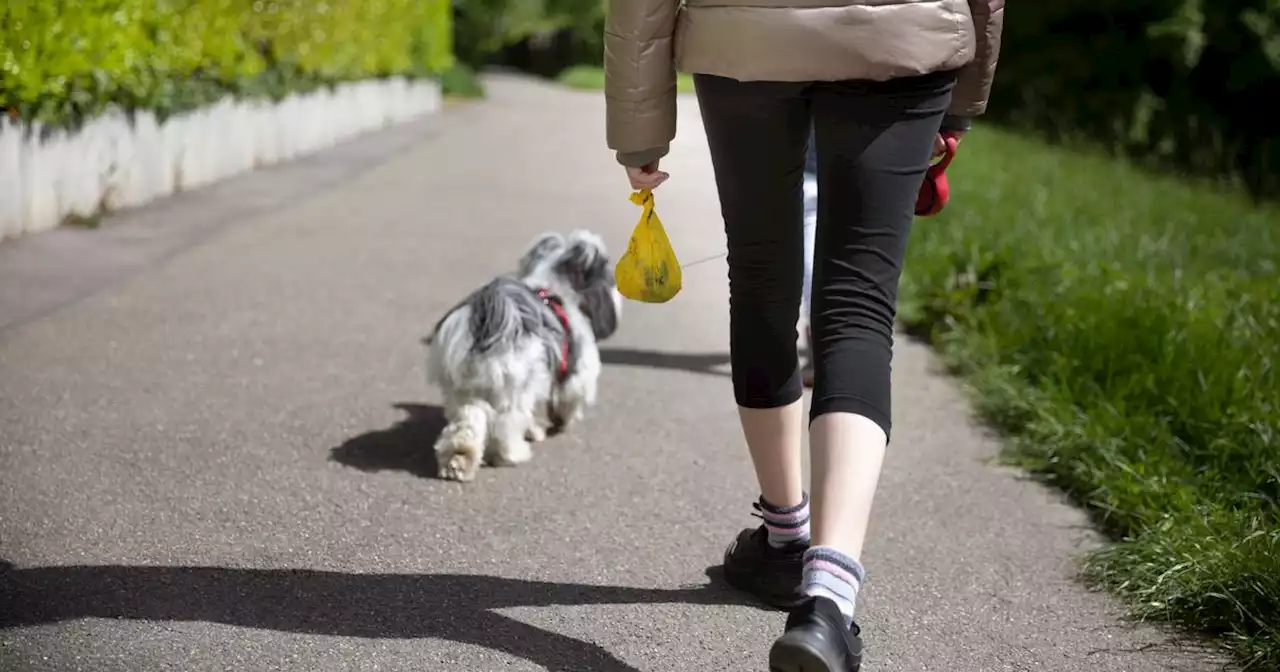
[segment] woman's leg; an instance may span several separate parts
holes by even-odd
[[[811,91],[819,164],[819,195],[813,306],[816,363],[810,427],[813,504],[812,541],[805,554],[801,592],[810,598],[793,610],[784,633],[770,649],[770,669],[783,672],[855,672],[860,668],[862,644],[853,619],[857,594],[865,575],[860,559],[890,428],[890,369],[898,283],[916,199],[954,82],[952,75],[947,73],[881,83],[818,83]]]
[[[812,98],[819,155],[819,196],[814,308],[816,370],[810,429],[813,503],[813,543],[808,555],[803,592],[833,598],[851,621],[856,593],[862,580],[861,554],[891,425],[890,373],[898,286],[917,194],[930,161],[933,143],[949,101],[954,79],[950,72],[883,83],[844,83],[816,86]]]
[[[715,172],[728,246],[730,293],[732,377],[742,425],[762,495],[757,505],[766,524],[755,530],[744,530],[725,555],[725,570],[728,580],[779,607],[796,603],[800,577],[800,557],[808,542],[808,508],[802,482],[801,451],[804,422],[801,382],[798,373],[796,324],[801,297],[804,256],[802,178],[811,118],[803,83],[745,82],[710,76],[696,76],[695,82]]]

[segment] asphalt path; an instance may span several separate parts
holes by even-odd
[[[727,370],[727,303],[722,229],[695,102],[682,97],[679,132],[657,208],[687,269],[683,294],[666,305],[627,304],[619,334],[604,345],[600,403],[583,425],[540,446],[533,461],[518,468],[486,469],[468,486],[435,480],[429,447],[442,422],[438,394],[424,383],[422,336],[465,292],[511,267],[526,244],[543,230],[595,229],[620,253],[639,213],[603,141],[602,98],[502,75],[490,80],[491,98],[345,144],[332,151],[109,218],[100,231],[62,230],[0,245],[0,559],[0,671],[531,670],[569,671],[764,670],[764,653],[784,620],[721,588],[714,573],[724,546],[750,518],[755,485],[738,429]],[[972,420],[955,382],[942,375],[925,347],[900,338],[895,365],[895,429],[866,556],[869,580],[860,602],[871,670],[1134,672],[1219,669],[1220,660],[1166,633],[1122,623],[1114,603],[1075,581],[1076,559],[1096,542],[1083,515],[1037,484],[991,462],[999,445]]]

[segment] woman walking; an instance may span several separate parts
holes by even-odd
[[[654,188],[670,177],[658,168],[676,129],[675,70],[692,73],[714,168],[728,248],[732,379],[742,427],[761,491],[755,506],[765,524],[741,532],[725,552],[724,567],[727,580],[772,605],[791,610],[783,632],[770,649],[769,666],[780,672],[851,672],[861,665],[861,639],[853,620],[857,593],[865,578],[861,558],[873,499],[890,433],[890,366],[898,284],[916,198],[931,157],[941,153],[940,129],[962,136],[971,118],[983,113],[996,66],[1004,1],[995,0],[610,0],[605,40],[608,142],[635,188]],[[809,416],[813,502],[803,488],[800,455],[804,418],[796,342],[804,260],[803,175],[806,147],[811,127],[816,149],[818,190],[812,301],[814,388]]]

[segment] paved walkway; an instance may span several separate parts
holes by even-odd
[[[620,253],[638,213],[603,142],[602,100],[519,79],[496,78],[490,100],[347,145],[327,154],[116,218],[101,231],[64,231],[0,247],[0,506],[0,616],[0,669],[21,671],[284,670],[529,670],[574,671],[763,670],[764,651],[784,617],[751,607],[707,581],[726,541],[745,524],[755,492],[726,377],[727,303],[723,260],[690,267],[682,296],[667,306],[628,305],[620,334],[606,345],[601,406],[577,432],[542,445],[532,463],[517,469],[487,470],[469,487],[430,479],[429,446],[440,424],[438,397],[424,384],[420,338],[460,295],[510,266],[529,239],[545,229],[595,228]],[[973,425],[952,382],[940,376],[923,346],[903,342],[897,355],[895,433],[866,560],[871,576],[860,607],[868,634],[869,670],[975,672],[1022,670],[1135,672],[1216,669],[1214,661],[1154,631],[1123,626],[1112,603],[1073,582],[1073,559],[1093,541],[1082,516],[1051,493],[990,462],[997,445]],[[659,207],[683,260],[704,259],[722,250],[722,235],[695,104],[687,98]]]

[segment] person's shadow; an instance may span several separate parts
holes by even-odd
[[[435,638],[485,647],[533,662],[552,672],[637,672],[597,644],[547,631],[494,612],[499,609],[528,606],[659,603],[747,605],[718,580],[706,585],[675,589],[653,589],[552,583],[474,575],[422,574],[361,574],[310,570],[156,566],[64,566],[18,569],[0,560],[0,630],[89,618],[216,623],[292,633],[371,638]]]

